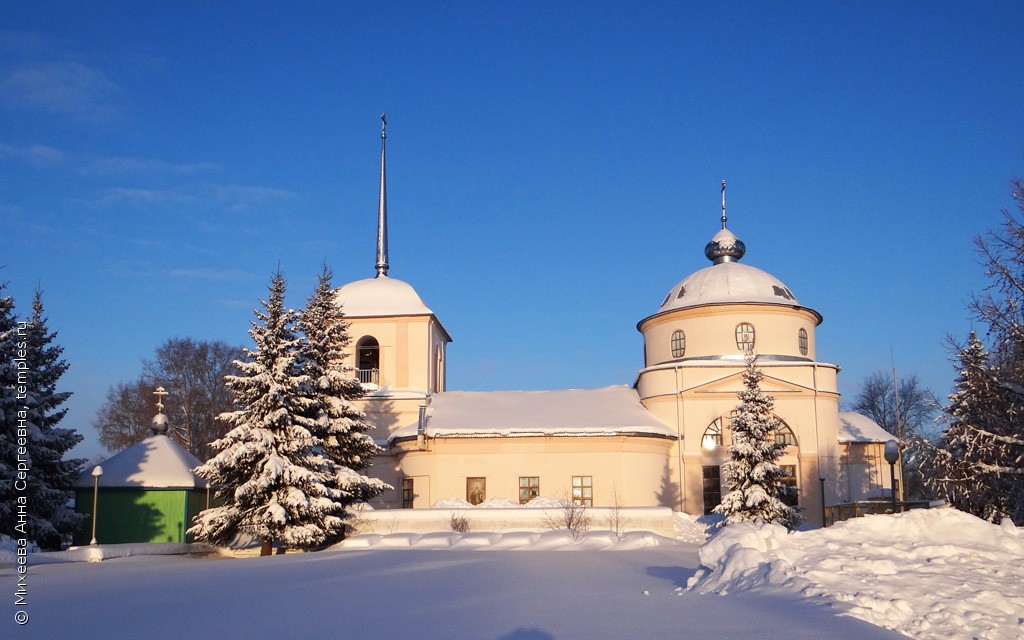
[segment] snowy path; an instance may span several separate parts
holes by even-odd
[[[834,610],[793,595],[738,594],[725,597],[680,591],[697,568],[696,545],[668,541],[660,546],[606,551],[459,549],[394,549],[348,550],[231,560],[172,557],[144,557],[33,566],[30,573],[30,623],[3,637],[51,639],[71,635],[77,639],[160,638],[383,638],[524,640],[702,638],[831,638],[898,638],[902,636],[838,614]],[[10,567],[0,568],[0,583],[10,581]],[[8,629],[15,626],[7,619],[0,627]]]

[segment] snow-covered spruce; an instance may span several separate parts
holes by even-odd
[[[230,544],[240,533],[262,540],[262,552],[268,555],[275,540],[289,547],[308,549],[324,546],[343,537],[345,512],[337,481],[337,468],[325,451],[316,418],[316,405],[305,390],[310,383],[300,364],[300,338],[294,333],[295,312],[284,307],[285,281],[280,271],[271,279],[269,300],[262,303],[264,312],[257,311],[250,333],[256,349],[247,351],[247,360],[237,362],[241,374],[225,378],[239,410],[221,415],[233,428],[212,446],[219,453],[195,471],[214,485],[224,505],[201,512],[189,532],[199,540],[221,545]]]
[[[42,301],[42,291],[37,291],[33,300],[32,313],[25,332],[26,360],[29,381],[25,406],[30,427],[28,452],[31,459],[32,472],[29,476],[27,486],[30,497],[29,512],[32,520],[28,535],[44,548],[57,548],[68,542],[81,525],[85,517],[68,506],[73,485],[85,463],[84,459],[75,458],[65,459],[65,455],[82,440],[83,436],[73,429],[57,427],[68,411],[62,407],[72,393],[57,391],[58,382],[70,365],[61,358],[63,348],[53,343],[58,333],[49,331]]]
[[[946,497],[953,506],[995,523],[1008,519],[1024,524],[1024,425],[1020,418],[1024,405],[1024,395],[1005,383],[1013,374],[997,364],[973,331],[967,343],[958,352],[959,373],[946,410],[950,420],[950,426],[941,436],[936,446],[926,446],[923,468],[926,485],[938,494]]]
[[[4,488],[0,497],[0,533],[35,541],[42,548],[60,548],[81,525],[83,517],[68,507],[73,483],[84,464],[84,459],[65,459],[65,455],[83,438],[73,429],[57,427],[68,410],[61,407],[72,394],[57,390],[58,382],[69,366],[61,357],[63,349],[54,343],[57,333],[48,331],[41,291],[36,291],[30,317],[18,326],[13,321],[13,300],[8,297],[0,301],[0,349],[3,355],[0,410],[3,427],[0,431],[0,483]],[[26,463],[29,468],[22,485],[14,485],[13,471],[19,468],[15,462]],[[24,521],[13,519],[12,504],[23,498],[27,516]],[[15,457],[21,429],[26,435],[24,452]]]
[[[793,529],[802,519],[796,508],[786,505],[781,499],[785,488],[782,482],[783,472],[777,463],[786,446],[775,439],[780,423],[773,413],[773,398],[761,391],[760,384],[763,374],[756,366],[756,356],[748,353],[743,379],[744,389],[738,393],[740,404],[730,418],[731,435],[730,458],[723,467],[726,484],[731,488],[713,512],[725,516],[725,524],[749,521],[774,522]]]
[[[333,491],[332,499],[343,507],[368,500],[391,488],[385,482],[357,473],[369,467],[372,459],[382,451],[367,433],[370,428],[363,413],[351,402],[363,396],[363,390],[352,365],[345,362],[345,347],[351,342],[342,309],[336,302],[331,283],[332,273],[326,265],[319,277],[318,284],[295,324],[304,337],[300,347],[301,365],[306,381],[302,389],[310,401],[308,417],[312,418],[313,435],[318,439],[334,468],[333,477],[328,484]]]
[[[14,302],[12,297],[4,295],[5,284],[0,281],[0,535],[6,534],[14,538],[24,537],[15,531],[15,506],[17,497],[15,489],[15,476],[17,467],[16,452],[17,437],[16,432],[17,412],[20,404],[16,398],[17,376],[15,361],[18,354],[16,334],[17,325],[14,314]]]

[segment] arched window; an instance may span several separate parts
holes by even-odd
[[[706,429],[702,438],[701,443],[702,448],[709,450],[714,450],[724,445],[723,435],[729,418],[726,415],[713,421]],[[794,433],[790,427],[780,420],[779,426],[774,433],[774,438],[775,442],[788,446],[796,446],[798,443]]]
[[[775,431],[774,435],[776,443],[783,444],[787,446],[797,446],[797,441],[794,433],[790,427],[784,423],[780,421],[780,425]]]
[[[798,333],[798,344],[801,355],[807,356],[809,349],[809,344],[807,331],[805,329],[801,328]]]
[[[754,327],[749,323],[740,323],[735,330],[735,334],[737,347],[740,351],[745,353],[753,351],[755,343],[755,334]]]
[[[437,346],[435,352],[435,377],[434,392],[443,392],[445,389],[444,352],[442,346]]]
[[[671,335],[671,353],[674,358],[681,358],[685,353],[685,332],[678,330]]]
[[[359,381],[364,384],[379,384],[379,376],[380,350],[378,341],[372,336],[363,336],[357,343],[356,349],[357,357],[357,369]]]
[[[712,450],[719,448],[723,445],[723,427],[724,419],[720,417],[711,423],[705,431],[701,441],[702,448]]]

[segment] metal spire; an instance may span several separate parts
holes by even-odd
[[[722,229],[725,229],[727,224],[726,207],[726,181],[723,179],[721,183],[721,191],[722,207],[721,205],[722,212],[721,219]]]
[[[381,154],[379,196],[376,265],[375,263],[376,277],[387,276],[388,268],[387,217],[386,182],[386,165],[385,152],[386,130],[386,115],[382,112],[381,119],[382,123],[381,136],[382,143]]]

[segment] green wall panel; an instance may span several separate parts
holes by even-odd
[[[101,489],[98,498],[98,519],[96,525],[97,542],[103,544],[138,542],[185,542],[185,531],[189,525],[186,521],[186,507],[189,491],[181,490]],[[92,533],[92,519],[93,491],[79,489],[76,493],[76,510],[89,515],[75,540],[76,544],[89,544]]]

